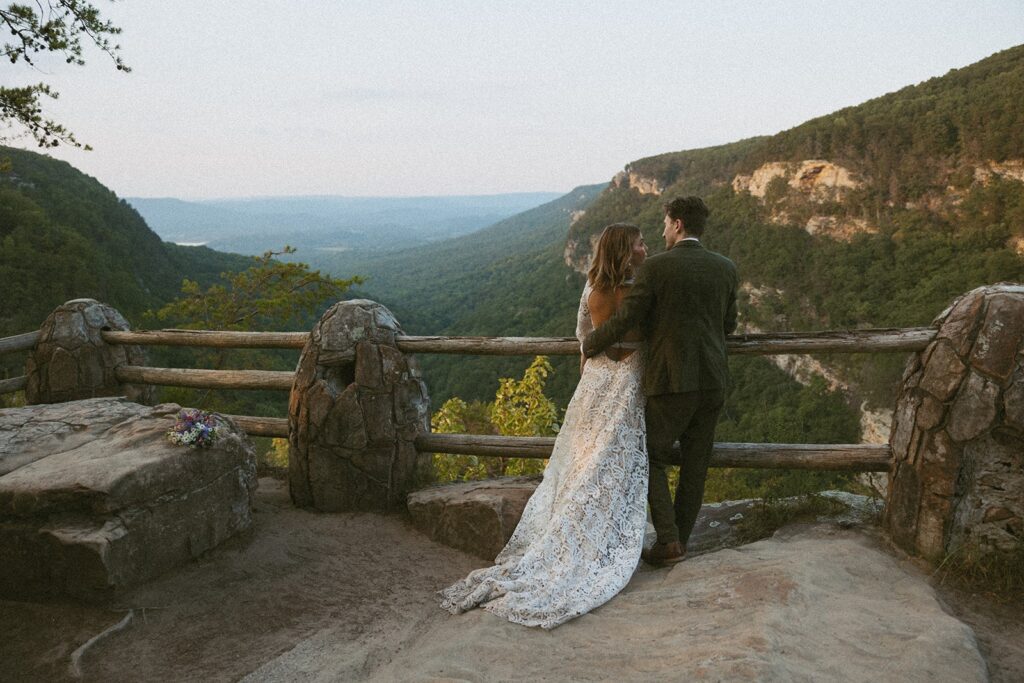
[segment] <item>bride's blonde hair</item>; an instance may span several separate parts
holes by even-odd
[[[632,276],[632,246],[636,239],[642,235],[638,226],[622,223],[616,223],[606,227],[599,237],[592,264],[587,274],[591,287],[598,290],[612,290],[623,285],[628,278]]]

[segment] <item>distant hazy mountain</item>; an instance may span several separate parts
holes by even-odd
[[[463,235],[557,198],[560,193],[515,193],[492,195],[424,197],[354,197],[326,196],[231,199],[189,202],[171,198],[128,198],[131,204],[163,239],[181,244],[202,244],[219,250],[253,254],[290,244],[299,248],[301,258],[309,259],[313,252],[336,253],[353,250],[386,251]]]

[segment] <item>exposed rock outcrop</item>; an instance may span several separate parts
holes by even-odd
[[[614,176],[612,183],[615,187],[633,189],[637,190],[640,194],[646,194],[661,195],[664,190],[664,186],[659,179],[644,176],[632,170],[628,165],[625,169]]]
[[[731,184],[735,192],[747,192],[760,199],[764,199],[771,182],[777,178],[784,178],[789,187],[804,194],[813,201],[819,202],[840,200],[846,190],[859,188],[863,185],[850,170],[826,160],[805,160],[801,162],[768,162],[757,169],[750,175],[736,175]]]
[[[827,236],[834,240],[850,242],[857,234],[878,234],[878,228],[870,224],[866,220],[841,216],[826,216],[816,215],[809,218],[803,228],[810,234]]]
[[[987,183],[994,177],[1024,182],[1024,160],[1020,159],[1014,160],[1007,160],[1003,162],[987,161],[975,166],[974,171],[974,179],[979,182],[983,183]]]
[[[487,560],[492,561],[509,540],[521,517],[526,504],[540,482],[541,477],[505,477],[481,481],[459,482],[430,487],[408,495],[408,509],[415,527],[433,540]],[[738,524],[761,502],[757,500],[735,500],[703,504],[688,543],[689,554],[700,554],[736,545]],[[845,524],[876,524],[879,510],[873,499],[837,491],[828,491],[821,494],[842,503],[844,510],[833,520]],[[648,523],[648,535],[645,545],[652,545],[656,540],[653,527]],[[779,502],[797,502],[795,498]]]
[[[432,487],[409,494],[408,507],[414,526],[433,540],[491,561],[509,540],[521,517],[526,504],[539,482],[540,477],[504,477],[476,482],[463,482]]]
[[[26,399],[29,404],[52,403],[103,396],[127,396],[130,400],[142,403],[152,403],[153,387],[119,383],[115,373],[117,367],[124,365],[146,365],[144,352],[140,346],[110,345],[102,340],[101,330],[130,330],[129,324],[115,309],[92,299],[75,299],[65,303],[48,316],[41,327],[41,338],[26,361],[27,386]]]
[[[787,197],[774,197],[775,204],[767,219],[776,224],[793,223],[793,202],[803,206],[842,202],[848,191],[860,188],[864,183],[849,169],[825,160],[807,160],[800,162],[768,162],[749,175],[740,174],[734,177],[732,186],[735,193],[746,192],[764,202],[774,180],[780,179],[785,183]],[[810,234],[826,236],[836,240],[849,241],[856,235],[864,233],[878,233],[878,228],[862,218],[819,214],[815,213],[802,222],[805,230]]]
[[[910,360],[899,391],[891,440],[895,463],[886,508],[886,523],[895,542],[907,550],[936,562],[964,544],[974,544],[983,550],[1014,547],[1024,541],[1024,285],[1003,284],[975,289],[958,299],[936,319],[937,339]]]
[[[336,303],[320,318],[301,354],[289,404],[289,480],[292,499],[297,505],[324,511],[383,511],[403,506],[407,494],[430,477],[431,455],[417,453],[413,442],[418,434],[429,430],[429,397],[415,359],[398,350],[394,338],[402,332],[394,316],[383,306],[368,300],[355,300]]]
[[[587,247],[582,247],[580,240],[580,236],[570,236],[567,240],[563,255],[563,259],[566,265],[573,270],[582,274],[586,274],[589,270],[600,234],[592,234],[587,237]]]
[[[922,577],[906,569],[861,534],[820,528],[794,529],[758,543],[691,558],[669,570],[640,570],[623,592],[603,606],[551,632],[514,625],[483,610],[445,618],[409,634],[401,646],[372,662],[359,655],[372,650],[372,641],[342,644],[325,638],[290,652],[253,674],[252,680],[292,680],[309,665],[314,652],[323,679],[350,677],[354,660],[365,664],[359,676],[380,681],[447,680],[613,680],[617,681],[702,680],[728,681],[757,680],[872,681],[880,678],[931,683],[936,680],[985,681],[988,676],[971,628],[946,613]]]
[[[256,485],[255,453],[250,440],[229,422],[221,423],[219,439],[210,449],[191,449],[170,444],[165,437],[180,407],[169,403],[152,408],[115,398],[99,398],[65,403],[0,410],[0,558],[0,596],[19,598],[65,594],[88,599],[103,598],[115,591],[139,583],[202,554],[251,525],[251,498]]]

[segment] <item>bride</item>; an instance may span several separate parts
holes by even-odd
[[[648,466],[645,437],[642,373],[643,354],[634,334],[607,354],[585,360],[580,381],[569,404],[543,479],[527,504],[517,528],[492,567],[477,570],[440,593],[443,607],[455,615],[478,606],[516,623],[549,629],[594,609],[616,595],[630,580],[640,557],[646,525]],[[628,291],[633,273],[646,257],[647,250],[638,227],[614,223],[602,232],[581,298],[576,333],[580,340],[614,313]]]

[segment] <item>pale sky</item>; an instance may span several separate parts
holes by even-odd
[[[97,178],[121,196],[226,197],[323,194],[377,196],[475,194],[527,191],[567,191],[577,185],[606,181],[631,160],[665,152],[703,147],[774,132],[966,65],[1024,41],[1024,3],[1020,0],[805,1],[606,2],[317,0],[220,2],[208,0],[93,0],[124,32],[119,41],[132,74],[119,74],[104,55],[89,49],[84,68],[48,61],[39,72],[0,64],[0,82],[8,86],[47,81],[62,93],[48,111],[95,150],[59,149],[51,153]],[[25,138],[12,144],[34,149]]]

